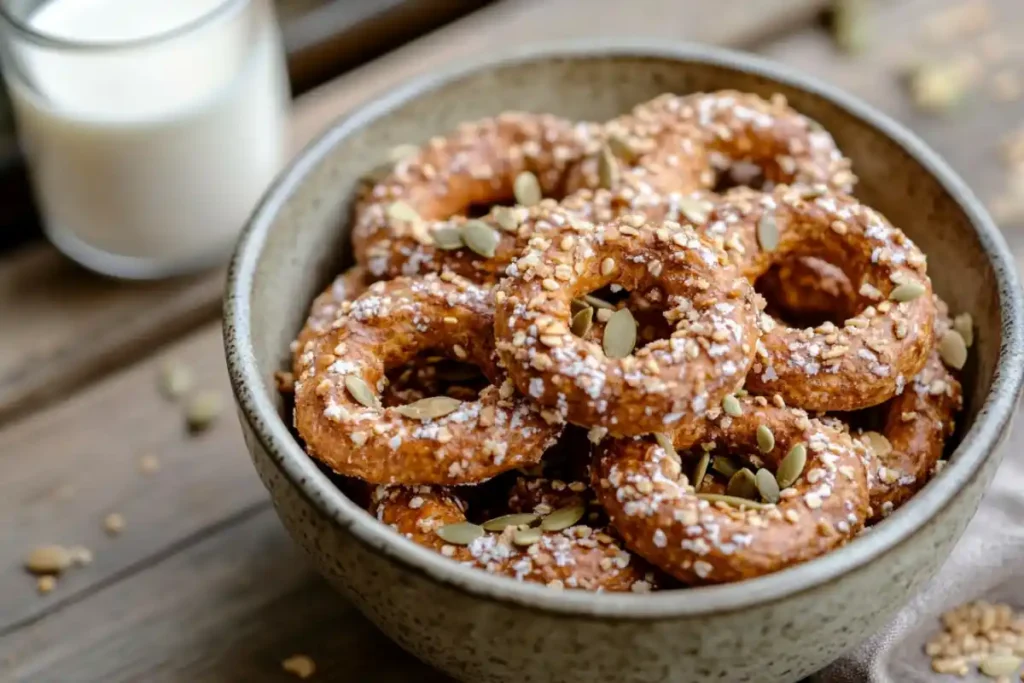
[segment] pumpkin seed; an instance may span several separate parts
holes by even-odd
[[[486,258],[493,258],[500,240],[500,235],[496,230],[486,223],[480,220],[470,220],[463,224],[461,232],[463,241],[470,250]]]
[[[223,404],[220,394],[214,391],[202,391],[191,398],[185,408],[185,417],[189,432],[198,433],[205,430],[213,424],[223,410]]]
[[[940,356],[944,363],[951,368],[959,370],[963,368],[967,359],[967,347],[964,338],[955,330],[949,330],[942,337],[939,344],[939,350]]]
[[[485,531],[492,531],[501,532],[507,527],[516,527],[526,525],[531,525],[538,520],[541,516],[531,513],[519,513],[517,514],[509,514],[497,517],[484,522],[481,526]]]
[[[436,247],[443,250],[454,250],[462,248],[464,245],[462,235],[459,229],[450,227],[446,227],[435,230],[432,234],[433,239]]]
[[[578,312],[572,317],[571,324],[571,332],[578,337],[584,337],[591,328],[593,323],[594,309],[588,306]]]
[[[634,163],[637,159],[637,154],[628,140],[624,137],[614,134],[610,134],[607,139],[607,146],[615,156],[630,164]]]
[[[512,537],[512,541],[515,545],[524,546],[530,546],[537,542],[541,539],[543,532],[540,528],[534,527],[524,529],[519,529],[514,532]]]
[[[494,218],[501,229],[507,232],[513,233],[518,230],[520,223],[516,210],[510,207],[497,207],[493,212]]]
[[[440,538],[448,543],[455,545],[467,545],[478,538],[482,537],[485,533],[484,529],[480,526],[467,522],[460,522],[439,527],[435,532]]]
[[[590,304],[582,299],[577,298],[571,300],[570,305],[570,310],[571,316],[574,316],[582,310],[590,307]]]
[[[616,186],[619,182],[620,174],[618,163],[614,155],[608,146],[602,146],[598,159],[598,174],[600,187],[606,189],[610,189]]]
[[[727,495],[708,493],[697,493],[697,498],[711,503],[718,502],[722,502],[734,507],[756,509],[764,509],[768,507],[767,505],[745,498]]]
[[[726,491],[728,495],[740,498],[751,499],[758,493],[755,475],[750,469],[743,467],[734,474],[728,482]]]
[[[926,291],[924,286],[918,282],[914,281],[910,281],[898,286],[891,291],[889,298],[901,303],[911,301],[916,299],[923,295]]]
[[[539,528],[545,531],[559,531],[570,527],[576,524],[582,518],[585,513],[585,507],[582,505],[574,505],[561,508],[554,511],[542,519]]]
[[[887,438],[879,432],[873,431],[867,431],[862,434],[862,438],[866,439],[873,452],[878,456],[883,458],[891,453],[893,449],[891,444]]]
[[[693,487],[698,490],[702,482],[706,475],[709,464],[711,458],[710,451],[704,451],[700,457],[695,468],[693,480]]]
[[[776,480],[781,490],[792,485],[801,475],[806,464],[807,454],[806,445],[799,443],[792,447],[779,465],[776,472]]]
[[[768,453],[773,450],[775,443],[774,435],[770,428],[765,425],[759,425],[756,433],[756,437],[759,451],[763,453]]]
[[[684,197],[679,200],[679,209],[689,222],[696,224],[703,224],[707,219],[713,207],[711,203],[707,201],[692,197]]]
[[[860,52],[866,47],[869,37],[868,5],[866,0],[836,0],[833,4],[831,23],[833,38],[838,48],[842,51],[851,54]]]
[[[677,456],[672,439],[667,434],[661,433],[654,433],[653,436],[658,444],[665,452],[671,456]]]
[[[362,378],[354,375],[347,375],[345,378],[345,386],[350,395],[359,403],[364,406],[370,408],[378,408],[380,405],[379,400],[370,387]]]
[[[602,309],[615,310],[615,306],[609,302],[594,296],[587,294],[589,295],[584,295],[583,300],[587,303],[596,308]]]
[[[414,208],[405,201],[399,200],[390,204],[386,210],[387,216],[392,220],[408,222],[418,222],[421,218]]]
[[[760,468],[755,475],[755,481],[757,489],[763,500],[769,503],[777,503],[780,497],[780,489],[774,475],[765,468]]]
[[[973,319],[970,313],[965,312],[955,317],[952,326],[954,330],[958,332],[963,339],[967,348],[970,348],[973,344],[974,339],[973,330]]]
[[[44,545],[34,548],[25,559],[25,568],[35,574],[58,574],[72,566],[72,556],[67,548],[57,545]]]
[[[175,400],[180,398],[190,391],[194,383],[194,378],[191,369],[181,362],[172,360],[167,362],[161,367],[159,379],[159,387],[162,394],[168,399]]]
[[[411,157],[419,152],[419,147],[411,144],[399,144],[389,150],[388,157],[392,164],[395,164]]]
[[[727,456],[714,456],[711,466],[713,470],[726,477],[731,477],[740,469],[740,465],[736,463],[733,459]]]
[[[999,655],[997,654],[988,656],[979,663],[979,669],[984,675],[994,678],[1016,674],[1020,666],[1022,661],[1020,657],[1013,655]]]
[[[539,203],[542,198],[541,188],[537,178],[532,172],[526,171],[522,171],[515,179],[513,185],[514,196],[517,202],[524,206],[532,206]]]
[[[758,221],[756,234],[758,243],[762,250],[766,252],[773,252],[778,246],[780,237],[774,213],[765,212]]]
[[[607,323],[603,336],[602,344],[606,357],[615,359],[627,357],[631,354],[635,346],[637,335],[637,323],[628,309],[624,308],[612,314]]]
[[[740,417],[743,413],[742,407],[738,398],[734,395],[726,395],[722,400],[722,408],[726,414],[732,417]]]
[[[445,396],[435,396],[422,399],[418,401],[396,407],[395,411],[406,417],[423,421],[444,417],[458,409],[462,402],[457,399]]]

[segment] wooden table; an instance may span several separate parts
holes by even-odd
[[[49,246],[37,245],[0,259],[0,514],[6,529],[0,549],[0,681],[287,681],[280,662],[297,652],[311,656],[318,667],[313,680],[371,681],[446,680],[389,643],[315,575],[282,530],[251,468],[230,407],[207,432],[189,437],[180,408],[157,392],[158,369],[171,358],[189,366],[201,385],[229,397],[218,319],[222,272],[145,285],[119,283],[93,276],[64,261]],[[1000,138],[1024,121],[1023,101],[995,102],[988,82],[1000,64],[1024,74],[1024,55],[1004,52],[997,36],[1020,35],[1024,6],[1015,0],[993,1],[991,24],[965,37],[925,39],[923,33],[942,33],[940,10],[961,0],[890,0],[875,6],[869,50],[856,58],[840,53],[815,19],[824,0],[719,0],[715,3],[596,0],[506,0],[448,26],[304,96],[296,105],[294,124],[296,148],[353,105],[411,75],[497,44],[601,34],[636,34],[711,42],[756,51],[840,84],[911,125],[935,146],[985,199],[999,195],[1007,181],[998,153]],[[912,104],[897,74],[915,44],[934,55],[985,54],[975,92],[956,110],[941,116],[925,116]],[[49,594],[41,595],[21,563],[30,549],[45,543],[85,546],[94,555],[90,565],[66,571]],[[111,536],[103,522],[111,512],[123,516],[124,530]],[[945,23],[960,31],[970,30],[974,11]],[[1013,247],[1024,246],[1009,222],[1004,227]]]

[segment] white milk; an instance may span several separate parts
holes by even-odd
[[[288,86],[280,39],[269,0],[51,0],[29,18],[29,25],[38,33],[81,43],[131,43],[112,49],[86,50],[18,42],[12,50],[20,77],[9,77],[17,121],[50,237],[59,248],[92,268],[128,277],[153,277],[204,265],[225,258],[253,206],[281,166],[286,150]]]

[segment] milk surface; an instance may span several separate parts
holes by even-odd
[[[38,33],[77,43],[102,44],[102,48],[76,49],[18,42],[14,51],[20,78],[10,78],[13,104],[49,235],[59,248],[89,265],[130,277],[165,274],[221,259],[229,252],[243,223],[284,160],[287,128],[287,81],[280,41],[269,0],[51,0],[29,18],[29,25]]]

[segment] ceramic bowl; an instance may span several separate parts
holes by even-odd
[[[1022,302],[1013,262],[1001,236],[967,188],[935,154],[901,126],[840,91],[754,57],[701,47],[619,40],[529,48],[418,78],[344,117],[302,153],[269,191],[243,234],[230,271],[225,320],[227,358],[249,452],[283,522],[320,571],[390,637],[422,659],[463,681],[649,682],[654,681],[792,681],[824,665],[881,627],[918,587],[937,571],[972,515],[999,462],[997,446],[1007,433],[1022,382]],[[950,464],[919,495],[869,533],[823,558],[762,578],[737,584],[649,594],[593,594],[529,585],[456,564],[399,536],[342,495],[293,438],[271,376],[288,365],[289,347],[314,295],[350,260],[347,228],[356,179],[383,160],[393,145],[422,142],[464,121],[510,109],[550,112],[578,119],[605,120],[661,93],[723,89],[785,94],[794,107],[823,123],[850,157],[861,180],[857,194],[905,230],[927,252],[935,288],[956,311],[971,311],[978,329],[965,378],[966,407]]]

